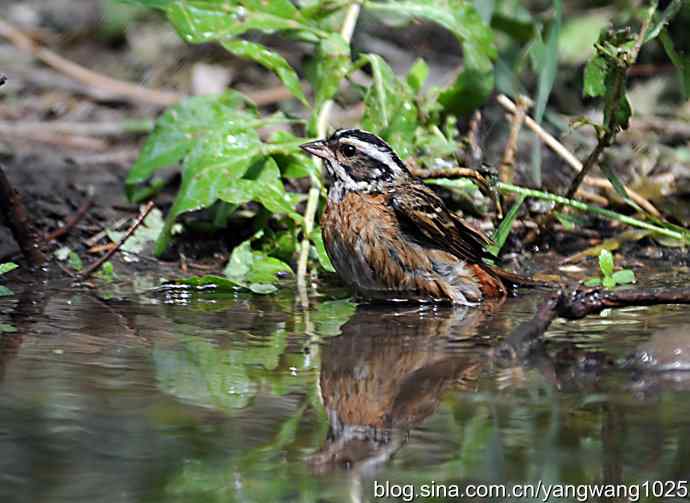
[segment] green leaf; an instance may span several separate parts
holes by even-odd
[[[601,285],[601,282],[602,284],[601,278],[589,278],[583,282],[584,285],[588,287],[592,287]]]
[[[125,242],[121,248],[122,251],[129,252],[133,254],[140,254],[148,243],[155,241],[160,234],[164,226],[164,221],[162,217],[162,212],[155,207],[147,216],[140,226],[136,230],[132,236]],[[114,231],[110,229],[106,229],[106,233],[109,239],[114,242],[118,242],[125,235],[126,231]]]
[[[315,248],[318,260],[321,266],[325,271],[333,273],[335,270],[326,251],[321,230],[317,225],[312,232],[310,238]]]
[[[464,61],[463,70],[453,84],[439,95],[438,101],[447,113],[462,114],[473,110],[485,101],[493,89],[494,81],[492,60],[496,59],[497,53],[494,43],[492,30],[482,19],[472,2],[464,0],[417,0],[413,2],[372,2],[367,4],[368,9],[385,13],[392,16],[400,16],[414,18],[424,18],[439,24],[454,34],[462,46]]]
[[[658,37],[672,19],[680,10],[685,0],[673,0],[666,7],[662,14],[655,13],[653,20],[650,24],[645,35],[644,44]]]
[[[309,134],[314,137],[317,133],[317,119],[322,106],[336,95],[342,80],[351,69],[352,65],[351,59],[350,46],[339,33],[333,33],[319,42],[315,57],[316,63],[312,79],[312,84],[314,91],[314,112],[308,128]]]
[[[601,272],[604,277],[609,277],[613,274],[614,266],[614,261],[612,253],[607,249],[603,249],[599,255],[599,264]]]
[[[235,282],[223,277],[215,275],[202,275],[204,276],[199,276],[176,280],[171,283],[179,285],[186,285],[195,288],[200,288],[212,286],[221,291],[233,291],[242,287]]]
[[[5,333],[16,333],[17,331],[16,327],[12,324],[0,323],[0,334]],[[0,297],[4,296],[3,295],[2,291],[2,287],[0,287]]]
[[[0,275],[3,275],[9,272],[18,268],[19,266],[16,264],[12,262],[6,262],[4,263],[0,263]]]
[[[12,290],[2,285],[0,285],[0,297],[4,297],[13,295],[14,293]]]
[[[226,278],[237,285],[246,287],[254,292],[263,294],[275,291],[273,284],[277,282],[279,273],[292,274],[290,266],[276,258],[267,256],[265,253],[251,249],[251,240],[247,240],[235,247],[224,272]]]
[[[612,277],[615,282],[620,285],[635,283],[636,279],[635,275],[633,271],[629,269],[622,269],[624,270],[617,271],[613,273]]]
[[[605,276],[602,280],[602,285],[606,288],[610,289],[615,287],[616,283],[615,279],[611,276]]]
[[[237,2],[212,2],[201,0],[177,0],[166,7],[168,18],[182,38],[189,43],[201,43],[228,40],[250,31],[260,31],[266,33],[272,33],[276,31],[304,31],[321,36],[321,31],[306,23],[300,12],[287,0],[244,0]]]
[[[664,49],[672,63],[676,67],[683,92],[684,99],[690,98],[690,54],[681,54],[676,51],[674,44],[666,29],[661,31],[660,40]]]
[[[106,261],[102,266],[96,273],[95,276],[104,281],[109,283],[115,280],[115,276],[113,264],[110,261]]]
[[[571,65],[578,65],[588,60],[592,55],[594,46],[602,29],[606,28],[610,22],[609,16],[603,11],[595,11],[591,12],[586,12],[581,15],[575,16],[567,16],[561,31],[559,43],[560,60]]]
[[[260,44],[243,40],[234,40],[222,42],[223,47],[237,56],[252,60],[258,63],[272,71],[279,77],[288,90],[306,106],[310,106],[302,90],[299,78],[294,70],[282,56]]]
[[[126,183],[130,186],[147,181],[156,170],[176,164],[188,154],[198,140],[222,125],[246,126],[249,121],[255,120],[255,114],[241,111],[247,100],[241,95],[231,91],[218,96],[203,96],[187,98],[179,104],[168,109],[156,123],[154,130],[149,136],[136,161],[128,175]]]
[[[519,196],[500,224],[494,237],[494,244],[487,247],[487,248],[494,256],[498,257],[499,253],[506,241],[512,229],[512,225],[520,210],[526,198],[524,194]]]
[[[602,96],[606,91],[606,62],[604,58],[596,55],[587,62],[584,73],[584,79],[583,92],[585,96],[594,97]]]
[[[415,132],[418,125],[417,109],[414,103],[414,97],[411,90],[407,84],[396,77],[392,69],[379,55],[368,54],[362,57],[369,62],[372,72],[373,82],[367,91],[364,99],[365,111],[362,120],[363,128],[377,133],[390,143],[394,150],[404,159],[413,154]]]
[[[71,250],[68,255],[67,261],[70,267],[76,271],[81,271],[83,268],[83,264],[81,259],[77,253]]]
[[[407,73],[406,79],[407,83],[414,93],[419,93],[421,90],[429,74],[429,68],[426,62],[422,58],[418,58]]]

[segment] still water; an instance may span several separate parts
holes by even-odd
[[[288,289],[276,297],[224,294],[114,296],[64,288],[18,287],[13,297],[0,299],[0,437],[0,502],[172,502],[373,501],[385,483],[402,491],[407,485],[454,484],[460,488],[481,484],[632,483],[690,480],[690,312],[681,306],[623,309],[575,322],[555,321],[542,342],[512,352],[499,345],[519,323],[530,318],[545,294],[533,292],[494,306],[468,310],[437,307],[355,305],[341,291],[312,297],[310,310],[301,310]],[[666,285],[674,277],[655,278]]]

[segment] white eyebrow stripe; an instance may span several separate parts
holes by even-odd
[[[400,173],[400,167],[395,160],[391,152],[381,150],[377,147],[367,142],[354,138],[346,137],[339,140],[342,143],[352,145],[362,152],[385,165],[394,173]]]

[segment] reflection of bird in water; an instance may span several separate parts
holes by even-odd
[[[342,328],[342,335],[331,339],[323,349],[320,378],[321,395],[329,418],[330,430],[326,445],[310,461],[317,471],[330,471],[340,466],[368,474],[392,456],[404,443],[408,430],[434,412],[444,391],[451,386],[472,389],[480,372],[481,353],[470,339],[463,352],[463,343],[477,334],[477,328],[490,307],[480,310],[444,308],[413,308],[403,307],[360,306],[354,316]]]

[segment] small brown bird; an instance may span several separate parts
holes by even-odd
[[[336,130],[329,138],[301,145],[303,150],[324,160],[330,180],[327,206],[320,221],[327,254],[341,278],[352,287],[357,295],[368,299],[389,300],[444,301],[467,305],[476,304],[485,298],[506,296],[507,286],[534,283],[529,279],[504,271],[485,263],[484,259],[492,257],[485,248],[492,242],[487,236],[465,223],[448,209],[440,198],[418,178],[414,177],[387,143],[375,135],[359,129]]]

